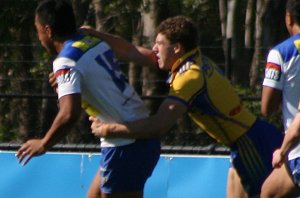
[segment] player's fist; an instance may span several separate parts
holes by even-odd
[[[283,154],[282,153],[281,149],[278,149],[274,151],[273,156],[272,164],[274,168],[278,168],[281,167],[284,162],[285,158]]]

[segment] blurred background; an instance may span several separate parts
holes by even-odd
[[[260,116],[260,101],[261,87],[267,55],[269,49],[289,36],[286,30],[284,22],[286,0],[135,0],[69,0],[74,9],[78,27],[82,25],[90,25],[99,30],[119,35],[135,44],[151,48],[155,38],[155,29],[161,21],[171,16],[184,15],[192,18],[199,28],[199,46],[204,54],[216,62],[230,80],[243,100],[253,113]],[[0,143],[21,143],[29,138],[43,136],[52,122],[57,111],[57,95],[48,83],[48,75],[52,69],[52,61],[54,57],[49,56],[39,43],[34,25],[34,12],[39,0],[0,0],[0,121]],[[124,62],[121,67],[131,83],[142,97],[153,114],[166,95],[168,90],[165,81],[168,74],[164,72]],[[184,116],[178,122],[162,140],[163,145],[199,147],[211,147],[220,146],[203,131],[195,126],[190,119]],[[61,143],[66,144],[98,144],[99,140],[90,133],[90,125],[86,114],[82,112],[81,120]],[[280,114],[269,120],[282,128]]]

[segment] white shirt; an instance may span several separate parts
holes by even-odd
[[[88,36],[84,37],[79,35],[72,40],[67,41],[59,55],[53,63],[53,69],[58,81],[58,97],[75,93],[80,93],[82,98],[82,106],[86,111],[90,115],[96,116],[106,122],[124,122],[137,120],[147,117],[149,113],[143,102],[135,91],[132,86],[129,85],[125,76],[121,71],[117,62],[111,49],[106,43],[94,38]],[[122,138],[101,138],[101,147],[111,147],[125,145],[129,144],[135,141],[134,139]]]
[[[300,47],[300,33],[286,40],[275,47],[270,51],[268,56],[267,63],[265,70],[265,77],[263,83],[264,86],[266,86],[278,89],[282,91],[282,118],[285,130],[289,127],[295,115],[298,111],[298,106],[300,95],[300,57],[299,53]],[[293,159],[300,156],[300,143],[296,148],[291,151],[289,155],[289,159]]]

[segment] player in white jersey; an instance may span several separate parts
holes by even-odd
[[[300,4],[299,0],[289,0],[286,7],[286,26],[291,36],[291,37],[274,47],[269,53],[265,70],[265,77],[263,83],[263,87],[261,105],[261,111],[266,116],[276,112],[281,109],[284,128],[286,130],[289,128],[294,118],[298,111],[298,106],[300,95],[300,25]],[[289,152],[287,166],[276,166],[276,167],[263,186],[262,191],[262,197],[294,196],[299,193],[300,175],[300,144],[298,144],[294,149]]]
[[[53,62],[54,73],[57,79],[58,85],[58,99],[66,95],[77,93],[81,93],[82,107],[90,114],[98,116],[101,120],[105,120],[108,122],[126,122],[144,118],[148,116],[148,111],[144,104],[135,91],[127,82],[127,80],[123,73],[120,71],[119,66],[110,47],[104,42],[102,42],[98,39],[87,36],[77,35],[77,36],[67,41],[58,56]],[[125,139],[116,138],[112,139],[102,139],[101,144],[102,147],[127,145],[135,141],[134,139]]]
[[[32,139],[23,144],[16,154],[20,163],[26,164],[33,157],[44,153],[62,137],[75,124],[79,117],[82,106],[87,113],[107,122],[126,122],[141,119],[148,117],[149,113],[143,102],[134,90],[128,83],[124,74],[120,71],[118,63],[111,48],[104,42],[98,39],[92,37],[79,34],[76,30],[74,14],[71,6],[64,1],[54,0],[47,0],[40,3],[36,10],[35,23],[37,29],[40,42],[49,52],[53,52],[59,54],[53,63],[53,71],[57,80],[57,90],[59,101],[59,111],[49,130],[42,139]],[[115,198],[113,197],[132,198],[142,198],[144,185],[147,179],[151,174],[159,158],[160,150],[159,139],[142,140],[138,140],[127,138],[101,138],[101,148],[102,156],[99,171],[96,175],[92,183],[88,193],[88,197]]]
[[[297,108],[300,95],[300,56],[299,52],[300,48],[300,34],[296,34],[283,42],[272,49],[269,53],[265,70],[265,77],[263,83],[262,108],[262,112],[266,115],[270,114],[273,111],[279,110],[279,105],[281,105],[282,114],[284,129],[286,130],[289,126],[298,110]],[[289,155],[289,159],[293,159],[300,156],[300,145],[292,151],[291,151]]]

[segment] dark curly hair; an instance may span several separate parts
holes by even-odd
[[[286,11],[290,13],[291,16],[297,25],[300,25],[300,1],[298,0],[288,0],[286,6]]]
[[[198,32],[197,28],[190,18],[183,16],[176,16],[167,19],[161,22],[156,31],[157,35],[159,33],[165,35],[166,37],[172,44],[178,42],[182,45],[185,51],[187,51],[191,50],[196,47],[197,47],[198,43]]]
[[[62,38],[69,36],[77,32],[75,17],[74,15],[72,6],[64,0],[43,0],[45,1],[41,1],[35,11],[35,13],[38,17],[39,18],[39,22],[44,25],[48,25],[53,29],[55,36]]]

